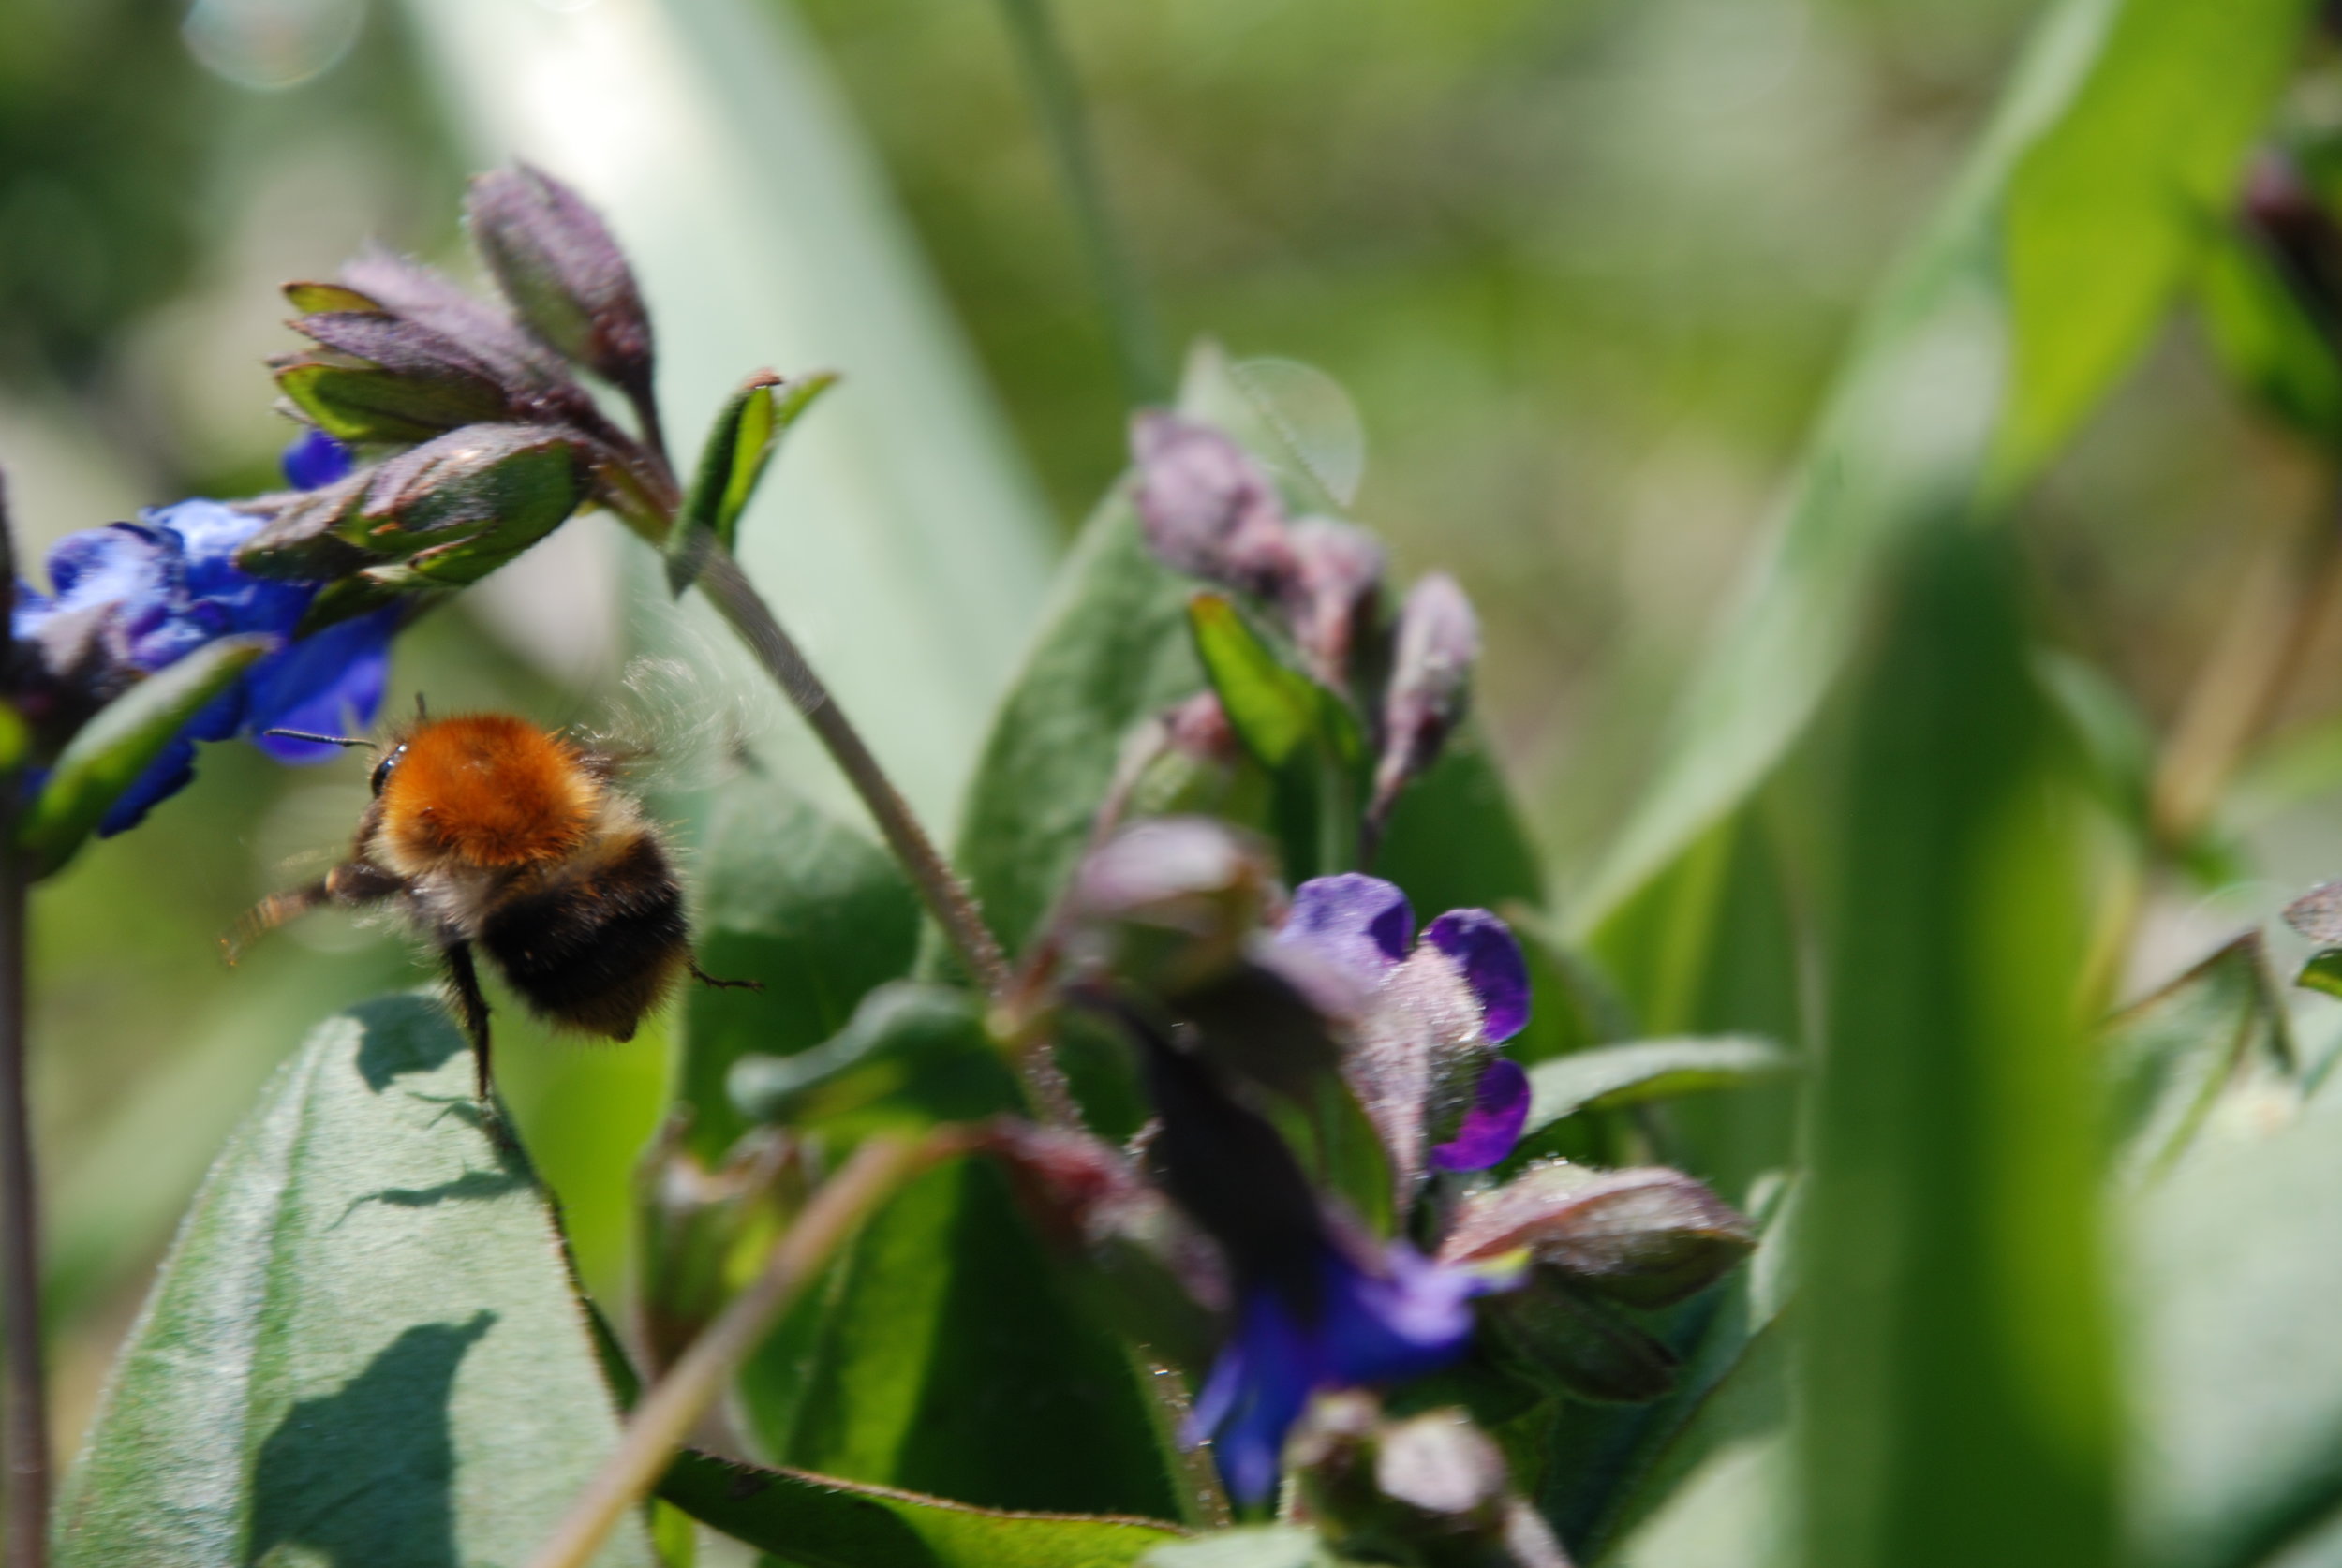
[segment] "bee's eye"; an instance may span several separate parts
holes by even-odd
[[[388,779],[408,748],[406,744],[402,743],[384,756],[373,771],[371,777],[372,791],[377,797],[380,794]]]

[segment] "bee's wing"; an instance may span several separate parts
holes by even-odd
[[[632,788],[650,792],[683,792],[704,789],[737,771],[755,745],[764,721],[736,688],[710,676],[707,664],[689,643],[677,652],[636,658],[629,665],[603,721],[576,734],[576,738]]]
[[[2287,907],[2282,915],[2288,925],[2304,937],[2322,944],[2342,944],[2342,879],[2322,883]]]

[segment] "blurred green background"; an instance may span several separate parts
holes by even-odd
[[[1172,344],[1208,333],[1238,353],[1305,360],[1348,386],[1369,436],[1360,515],[1389,538],[1403,578],[1437,564],[1459,575],[1488,621],[1480,708],[1549,856],[1564,909],[1647,771],[1669,696],[1740,575],[1860,304],[1980,124],[2035,7],[2005,0],[1068,0],[1058,14],[1087,95],[1113,202]],[[329,271],[369,236],[463,265],[454,220],[469,143],[408,11],[382,0],[0,0],[0,445],[21,550],[181,496],[264,489],[287,435],[261,361],[290,347],[277,285]],[[151,1263],[210,1152],[273,1064],[318,1015],[378,989],[426,978],[399,938],[323,914],[279,935],[231,973],[214,940],[245,905],[339,850],[364,797],[360,763],[296,773],[217,746],[192,787],[135,835],[96,847],[37,897],[35,1049],[59,1315],[60,1425],[77,1430]],[[810,0],[797,11],[904,211],[1060,532],[1069,532],[1121,465],[1123,407],[1108,337],[998,7],[982,0]],[[2052,627],[2167,724],[2241,584],[2317,505],[2320,477],[2301,452],[2241,413],[2188,327],[2173,330],[2028,507],[2023,536]],[[619,575],[645,563],[594,518],[401,644],[393,704],[511,706],[555,723],[593,716],[625,660]],[[569,1212],[588,1280],[606,1286],[623,1270],[625,1156],[656,1117],[665,1047],[656,1029],[627,1048],[558,1043],[508,1029],[503,1083]],[[2342,821],[2294,799],[2276,765],[2260,792],[2265,882],[2173,898],[2147,923],[2133,973],[2159,979],[2209,945],[2204,934],[2342,865]],[[2342,636],[2330,626],[2283,722],[2318,756]],[[479,0],[564,14],[636,0]]]

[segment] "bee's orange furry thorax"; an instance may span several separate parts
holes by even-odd
[[[482,867],[512,867],[559,859],[574,851],[585,839],[597,809],[600,787],[571,743],[511,715],[482,714],[425,720],[406,737],[406,751],[384,784],[381,798],[381,835],[393,858],[413,868],[451,857]]]

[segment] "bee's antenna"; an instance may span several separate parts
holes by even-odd
[[[428,720],[428,715],[423,693],[419,689],[416,694],[416,715],[418,722]]]
[[[287,738],[320,744],[328,744],[347,747],[359,747],[378,748],[378,742],[366,738],[340,736],[283,728],[272,728],[261,732],[267,736]]]

